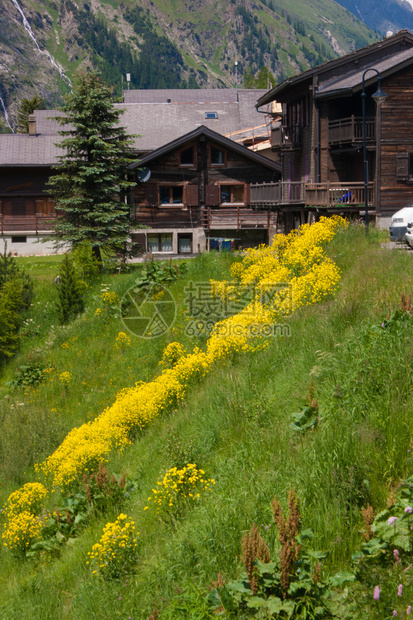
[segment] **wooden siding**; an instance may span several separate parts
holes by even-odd
[[[409,154],[413,157],[413,68],[411,67],[383,80],[383,89],[389,97],[382,105],[381,116],[381,181],[380,185],[381,203],[381,212],[386,213],[392,213],[400,209],[408,202],[413,200],[413,179],[398,179],[398,159]]]
[[[180,166],[179,154],[182,148],[159,158],[150,164],[151,178],[148,184],[138,184],[135,190],[136,222],[154,228],[175,228],[207,226],[211,223],[205,215],[204,208],[211,207],[225,209],[225,225],[236,228],[240,225],[240,212],[236,205],[232,206],[228,203],[221,205],[221,185],[244,185],[244,201],[241,206],[247,210],[242,215],[243,225],[251,228],[268,224],[268,218],[248,208],[250,201],[249,184],[256,182],[269,182],[279,180],[279,173],[260,165],[234,151],[225,148],[225,166],[211,166],[209,160],[210,145],[214,142],[207,140],[199,140],[196,145],[194,166]],[[182,186],[182,204],[161,204],[159,198],[159,186]],[[216,145],[222,150],[222,146]]]

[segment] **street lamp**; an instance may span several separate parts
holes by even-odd
[[[370,71],[374,71],[378,77],[378,89],[372,96],[377,105],[381,104],[387,97],[387,94],[382,91],[381,84],[381,75],[378,70],[371,68],[364,71],[362,78],[362,107],[363,129],[363,147],[364,169],[364,188],[365,210],[365,229],[367,233],[369,224],[368,219],[368,184],[369,180],[368,173],[367,149],[366,142],[366,110],[365,112],[366,104],[365,79],[365,75]],[[376,145],[376,151],[377,149],[377,143]]]

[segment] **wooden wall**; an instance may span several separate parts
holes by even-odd
[[[381,213],[393,213],[403,207],[408,202],[413,200],[413,180],[402,181],[397,179],[397,157],[399,153],[410,153],[413,160],[413,67],[409,67],[390,77],[383,80],[383,89],[389,98],[382,104],[381,117]]]
[[[278,181],[280,177],[279,173],[259,164],[235,152],[207,140],[203,141],[198,140],[195,144],[196,156],[193,167],[180,165],[180,148],[147,164],[151,171],[151,179],[146,183],[139,183],[135,190],[135,202],[137,206],[137,222],[150,226],[157,227],[167,226],[176,227],[196,227],[202,225],[201,209],[206,206],[219,208],[219,193],[218,189],[220,185],[243,184]],[[183,206],[175,205],[160,205],[157,195],[157,185],[185,185]],[[209,162],[209,148],[210,144],[226,152],[225,166],[211,166]],[[245,195],[246,201],[249,202],[249,193],[246,188]],[[148,195],[154,192],[152,198],[148,200]],[[231,205],[226,203],[225,207],[230,209]],[[217,191],[211,192],[212,185]],[[190,145],[186,144],[184,149]]]

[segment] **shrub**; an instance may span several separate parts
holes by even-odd
[[[67,253],[61,264],[59,276],[60,276],[59,282],[57,288],[58,297],[57,306],[57,310],[59,321],[62,325],[66,323],[72,318],[83,312],[84,306],[84,283],[79,278],[72,262]]]
[[[155,505],[158,513],[161,513],[165,517],[174,517],[181,516],[185,508],[200,498],[202,492],[211,490],[211,485],[215,484],[215,480],[205,478],[205,471],[197,468],[196,464],[188,464],[181,469],[174,467],[167,471],[162,480],[157,482],[157,489],[152,489],[153,495],[148,498],[148,501],[152,501]],[[148,505],[145,509],[149,509]]]
[[[24,295],[24,287],[23,282],[19,277],[6,281],[0,289],[0,363],[13,356],[18,346],[20,338],[19,333],[19,329],[22,322],[21,312],[25,306],[23,299]]]
[[[133,571],[137,556],[137,539],[135,533],[135,525],[132,519],[128,518],[127,515],[122,513],[118,517],[115,522],[106,524],[100,541],[92,547],[92,551],[88,553],[89,559],[87,563],[93,568],[92,575],[97,577],[100,576],[105,579],[115,579],[120,577]]]

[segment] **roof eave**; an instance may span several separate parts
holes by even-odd
[[[139,162],[130,163],[129,169],[134,169],[150,163],[152,161],[174,150],[187,142],[197,138],[203,134],[223,146],[234,150],[247,157],[275,171],[281,173],[281,165],[266,157],[249,149],[243,145],[241,145],[230,139],[202,125],[196,129],[176,139],[141,158]]]

